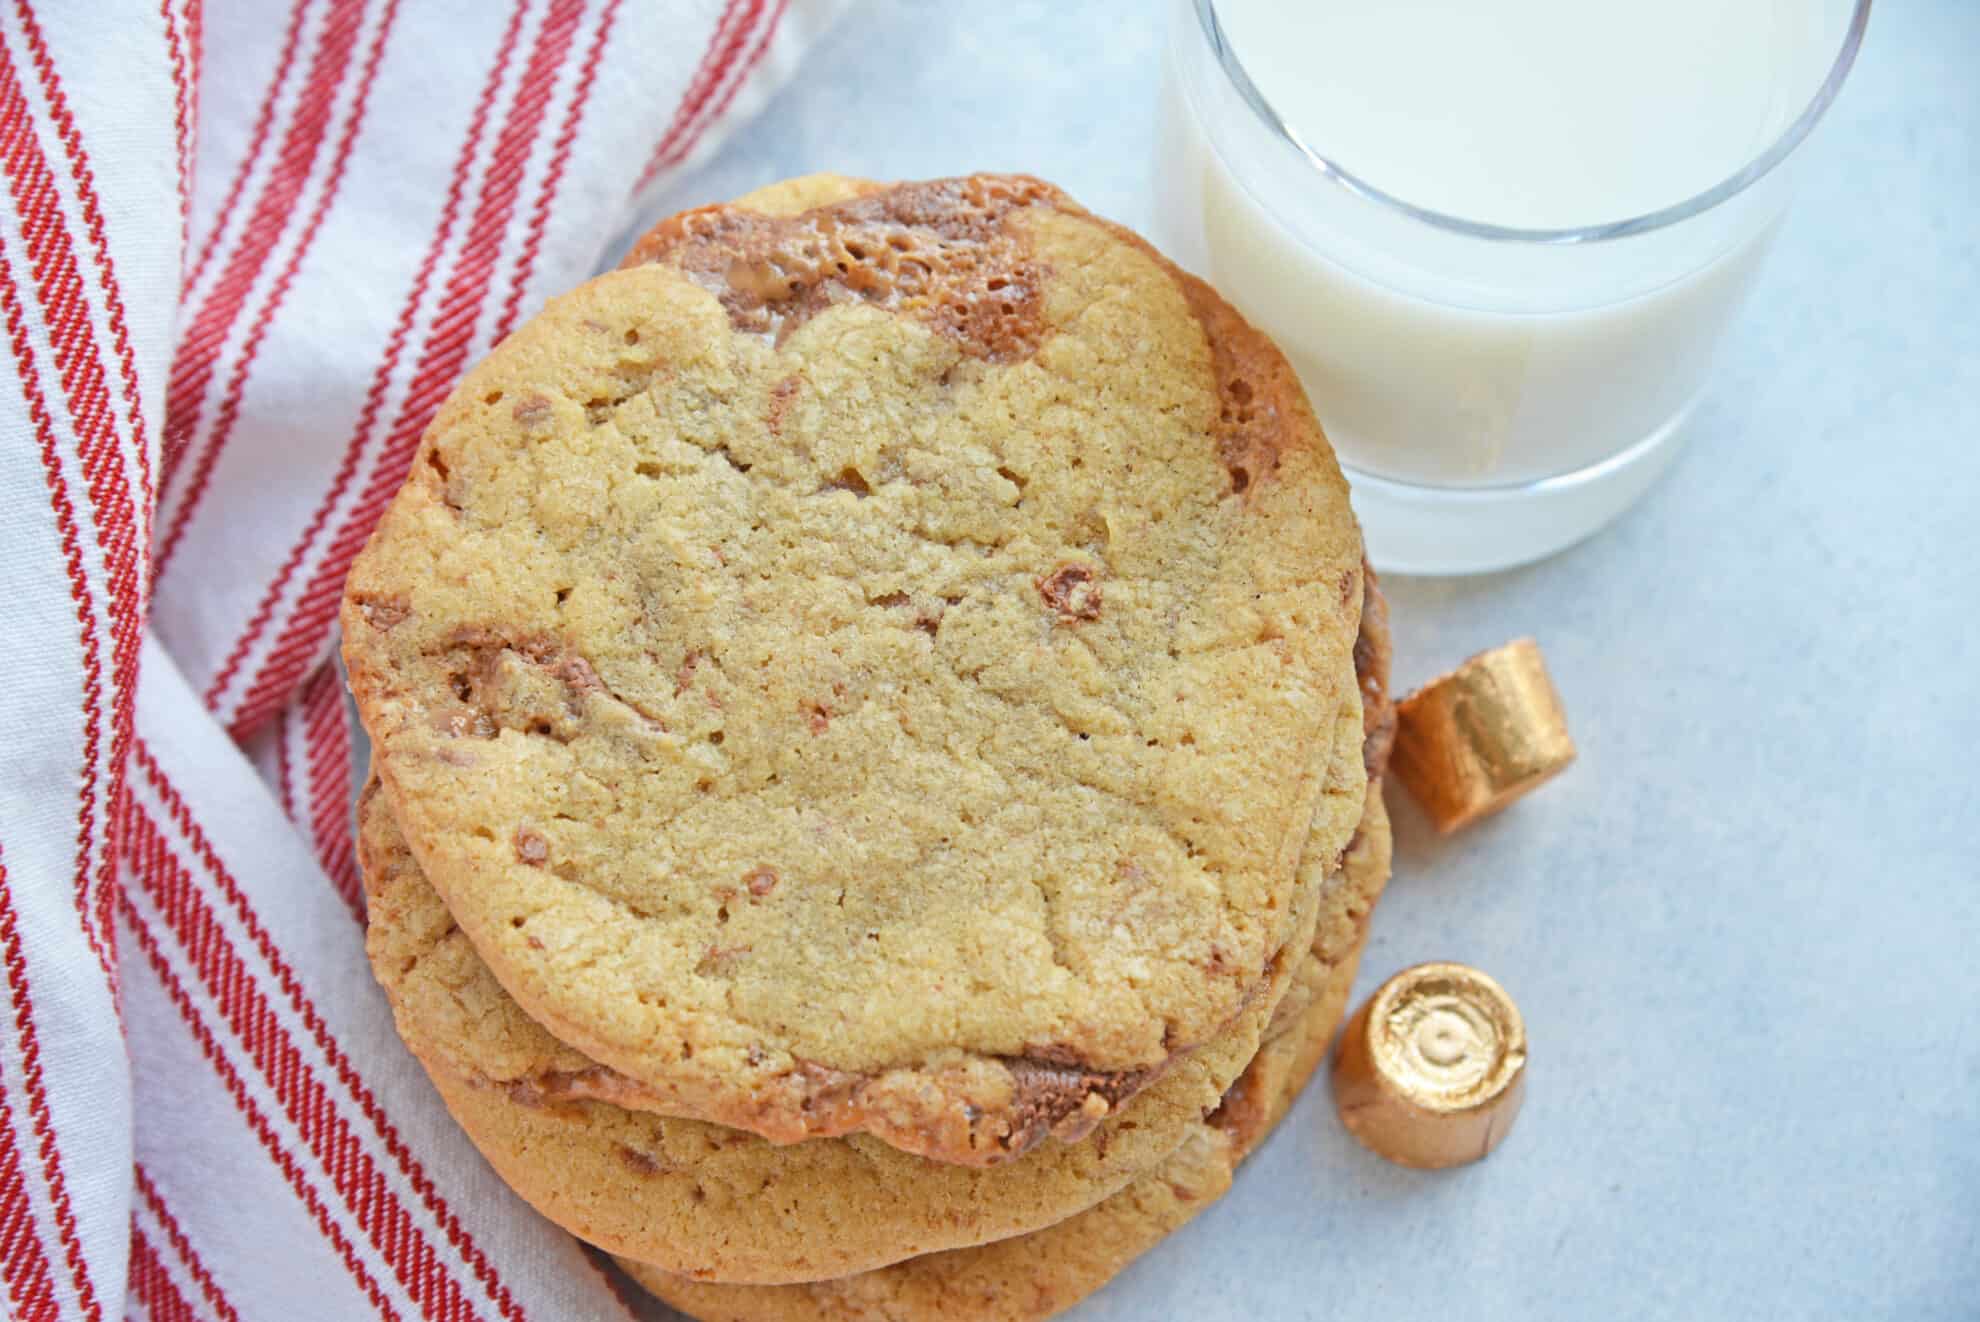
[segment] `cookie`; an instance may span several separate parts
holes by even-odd
[[[1072,1306],[1108,1282],[1136,1258],[1186,1223],[1228,1189],[1235,1167],[1285,1114],[1323,1057],[1351,990],[1366,924],[1361,925],[1335,963],[1307,960],[1316,996],[1286,1030],[1267,1042],[1218,1110],[1195,1126],[1189,1138],[1162,1166],[1084,1213],[1033,1234],[977,1247],[922,1257],[842,1280],[783,1286],[723,1286],[686,1281],[639,1262],[620,1258],[620,1267],[657,1297],[702,1322],[1038,1322]],[[1378,894],[1389,867],[1389,832],[1378,785],[1369,792],[1369,812],[1346,864],[1352,890],[1367,895]]]
[[[992,1168],[928,1162],[861,1134],[780,1147],[744,1131],[656,1113],[647,1091],[554,1039],[506,995],[423,878],[374,783],[360,801],[359,820],[368,912],[367,953],[393,1007],[400,1034],[421,1061],[457,1120],[503,1178],[546,1216],[590,1242],[702,1280],[784,1282],[837,1277],[926,1253],[1019,1235],[1074,1215],[1160,1163],[1185,1141],[1252,1059],[1279,1002],[1306,976],[1318,910],[1344,911],[1331,894],[1348,883],[1332,859],[1315,859],[1296,897],[1301,944],[1282,955],[1283,973],[1235,1025],[1109,1116],[1084,1143],[1049,1145]],[[1336,792],[1362,782],[1360,714],[1350,708],[1336,724]],[[1325,939],[1352,940],[1348,929]]]
[[[1313,946],[1314,960],[1297,966],[1292,984],[1276,1007],[1267,1035],[1274,1035],[1324,995],[1323,982],[1359,942],[1373,907],[1390,874],[1392,845],[1385,805],[1378,795],[1373,795],[1348,847],[1348,858],[1358,863],[1345,869],[1342,881],[1323,891]],[[1372,568],[1365,568],[1363,612],[1354,650],[1357,677],[1363,697],[1362,760],[1369,786],[1380,786],[1386,771],[1395,729],[1395,708],[1388,689],[1393,648],[1387,605]]]
[[[1316,820],[1331,722],[1356,695],[1350,653],[1361,608],[1361,542],[1333,456],[1282,357],[1203,285],[1037,180],[979,176],[861,192],[790,215],[773,212],[833,195],[817,180],[770,202],[702,209],[661,225],[623,268],[554,301],[463,380],[437,414],[407,480],[348,578],[344,653],[387,799],[425,873],[503,986],[558,1037],[689,1114],[785,1141],[858,1132],[945,1162],[1009,1161],[1053,1133],[1072,1139],[1234,1025],[1292,932],[1298,859]],[[1356,815],[1348,805],[1326,822],[1325,853],[1344,847]]]
[[[359,805],[360,841],[367,890],[369,955],[393,1006],[401,1034],[426,1066],[461,1123],[502,1174],[547,1215],[588,1240],[706,1279],[773,1281],[843,1275],[913,1255],[1020,1234],[1071,1215],[1141,1173],[1175,1146],[1245,1064],[1256,1041],[1256,1016],[1244,1034],[1229,1034],[1111,1117],[1087,1144],[1046,1149],[990,1171],[931,1165],[866,1138],[819,1140],[781,1151],[742,1132],[637,1111],[665,1108],[665,1100],[555,1040],[504,993],[418,870],[373,784]],[[1309,902],[1327,915],[1310,944],[1330,961],[1358,934],[1374,896],[1354,879],[1365,871],[1314,884]],[[1359,761],[1370,773],[1365,725],[1350,708],[1336,723],[1334,798],[1362,779],[1343,768]],[[1277,1024],[1294,998],[1305,1005],[1313,969],[1302,962],[1274,1012]],[[1387,637],[1356,651],[1370,665],[1387,667]],[[1387,675],[1362,680],[1380,708]],[[1363,632],[1380,627],[1382,615],[1364,613]]]

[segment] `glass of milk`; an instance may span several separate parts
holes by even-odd
[[[1628,508],[1669,465],[1704,389],[1717,342],[1739,305],[1788,201],[1790,160],[1838,91],[1864,35],[1868,0],[1174,0],[1158,169],[1158,239],[1277,341],[1295,367],[1349,475],[1376,566],[1400,573],[1474,573],[1537,560],[1584,538]]]

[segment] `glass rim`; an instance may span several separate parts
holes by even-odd
[[[1839,49],[1821,85],[1801,112],[1767,148],[1715,185],[1675,203],[1620,220],[1562,228],[1531,228],[1496,225],[1414,204],[1367,181],[1313,148],[1292,124],[1281,115],[1251,79],[1221,27],[1214,0],[1191,0],[1205,39],[1231,85],[1269,131],[1300,153],[1314,172],[1357,197],[1439,229],[1472,238],[1549,245],[1578,244],[1618,239],[1662,229],[1699,215],[1731,199],[1770,173],[1804,141],[1836,98],[1859,53],[1873,0],[1853,0],[1851,19]]]

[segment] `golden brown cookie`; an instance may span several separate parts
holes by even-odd
[[[1047,1145],[993,1168],[929,1162],[862,1135],[777,1146],[746,1132],[657,1113],[650,1092],[555,1040],[506,995],[420,873],[382,798],[368,787],[358,810],[368,909],[368,954],[394,1008],[398,1031],[429,1072],[453,1114],[502,1177],[548,1217],[590,1242],[702,1280],[785,1282],[841,1276],[920,1254],[1019,1235],[1074,1215],[1158,1164],[1189,1136],[1253,1058],[1277,1003],[1313,976],[1306,953],[1320,941],[1314,918],[1324,905],[1338,922],[1349,907],[1333,897],[1351,884],[1332,858],[1312,860],[1294,897],[1299,945],[1283,953],[1281,977],[1225,1031],[1111,1115],[1084,1142]],[[1361,715],[1350,709],[1337,722],[1333,776],[1338,793],[1361,783]],[[1352,920],[1328,940],[1352,940]]]
[[[1379,794],[1372,794],[1348,848],[1348,857],[1359,864],[1345,869],[1342,882],[1323,891],[1312,951],[1317,960],[1297,966],[1292,984],[1274,1012],[1267,1036],[1274,1035],[1325,994],[1322,984],[1359,943],[1373,907],[1390,875],[1392,840],[1385,802]],[[1363,696],[1363,727],[1362,758],[1369,786],[1380,787],[1386,771],[1395,727],[1394,705],[1388,690],[1392,652],[1387,604],[1372,569],[1365,569],[1365,600],[1355,648],[1356,669]]]
[[[1207,288],[1037,180],[982,176],[865,191],[813,181],[776,199],[693,211],[656,229],[629,266],[554,301],[465,378],[438,413],[406,483],[349,576],[344,654],[387,798],[426,874],[503,986],[558,1037],[692,1114],[783,1140],[858,1132],[949,1162],[1007,1161],[1054,1131],[1076,1138],[1254,1005],[1293,922],[1296,863],[1317,818],[1331,722],[1356,695],[1350,653],[1361,608],[1360,539],[1335,462],[1284,359]],[[1327,853],[1345,846],[1359,793],[1320,815]]]
[[[1347,1002],[1365,932],[1364,921],[1332,965],[1315,955],[1306,963],[1316,995],[1288,1029],[1266,1043],[1219,1110],[1194,1128],[1189,1138],[1162,1166],[1082,1214],[1035,1233],[982,1246],[926,1256],[837,1281],[781,1286],[724,1286],[686,1281],[634,1260],[619,1259],[620,1266],[660,1299],[703,1322],[1038,1322],[1076,1304],[1227,1191],[1235,1167],[1285,1114],[1321,1060]],[[1386,878],[1389,858],[1388,824],[1377,785],[1370,788],[1369,811],[1346,863],[1352,889],[1372,898]]]
[[[359,822],[369,910],[368,951],[404,1037],[430,1071],[459,1120],[501,1173],[549,1216],[589,1240],[706,1279],[773,1281],[841,1275],[918,1254],[1020,1234],[1071,1215],[1145,1170],[1176,1146],[1242,1068],[1253,1051],[1262,1004],[1241,1033],[1226,1033],[1188,1065],[1135,1098],[1083,1145],[1052,1146],[987,1172],[929,1164],[865,1138],[818,1140],[780,1151],[737,1130],[636,1112],[665,1108],[664,1100],[552,1038],[501,989],[419,872],[373,784],[360,804]],[[1311,948],[1333,964],[1356,939],[1387,866],[1385,852],[1376,868],[1349,869],[1300,893],[1327,916],[1312,932]],[[1349,710],[1336,723],[1332,792],[1359,782],[1348,769],[1368,756],[1364,724]],[[1385,635],[1358,648],[1378,724],[1385,704],[1387,644]],[[1278,1026],[1311,1001],[1318,965],[1301,961],[1270,1022]],[[1363,634],[1382,628],[1379,609],[1364,613]],[[1386,850],[1386,820],[1375,825]]]

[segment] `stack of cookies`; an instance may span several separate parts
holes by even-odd
[[[698,1319],[1037,1319],[1071,1305],[1205,1206],[1296,1095],[1331,1037],[1389,856],[1377,774],[1386,749],[1388,633],[1338,468],[1285,361],[1209,289],[1044,183],[992,175],[892,187],[816,175],[666,221],[615,271],[550,304],[454,390],[346,588],[344,657],[376,756],[359,812],[373,964],[406,1041],[473,1142],[522,1197]]]

